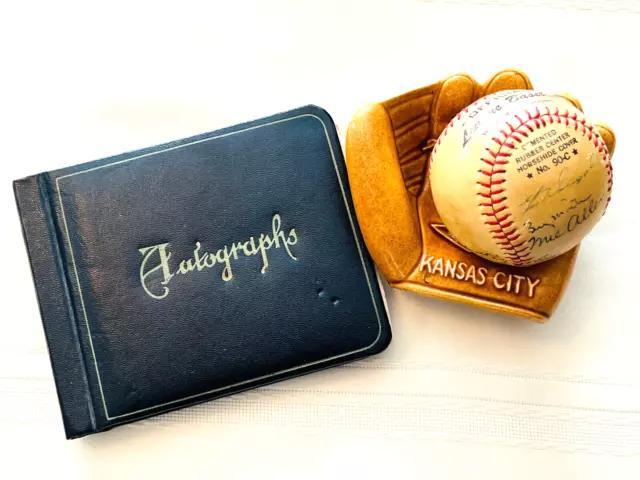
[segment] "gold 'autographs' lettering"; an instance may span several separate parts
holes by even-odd
[[[164,243],[138,249],[143,256],[139,273],[140,281],[144,290],[150,297],[158,300],[166,298],[169,293],[168,284],[175,275],[187,275],[193,272],[211,268],[217,265],[222,266],[221,278],[225,281],[233,279],[232,260],[238,260],[239,253],[247,257],[260,254],[262,261],[261,273],[265,273],[269,265],[268,251],[272,248],[278,249],[282,246],[291,259],[298,260],[289,247],[298,243],[298,238],[294,227],[286,234],[281,229],[281,218],[279,214],[275,214],[272,219],[272,228],[270,234],[261,233],[257,240],[253,235],[249,240],[236,242],[224,246],[213,253],[203,251],[201,243],[197,242],[191,258],[180,261],[176,270],[172,272],[170,265],[171,253],[167,251],[170,243]]]
[[[158,270],[162,270],[163,284],[166,285],[173,275],[169,269],[169,260],[171,257],[171,253],[167,253],[166,249],[169,243],[165,243],[149,247],[141,248],[139,250],[144,256],[140,269],[140,281],[146,293],[153,298],[158,299],[163,299],[168,295],[169,289],[165,286],[164,286],[160,295],[157,295],[151,292],[147,287],[147,278]],[[158,253],[158,264],[152,268],[146,269],[148,261],[153,257],[156,252]]]

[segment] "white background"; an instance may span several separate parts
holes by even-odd
[[[638,48],[640,44],[640,4],[637,0],[535,1],[360,1],[90,2],[57,2],[3,2],[0,11],[0,233],[0,478],[62,477],[73,478],[444,478],[567,479],[638,478],[640,474],[640,405],[637,216],[640,168],[638,160]],[[520,67],[530,75],[537,89],[568,91],[580,99],[589,117],[610,123],[618,134],[612,202],[604,219],[583,244],[572,281],[556,314],[548,324],[542,325],[386,288],[394,333],[392,347],[376,358],[191,408],[74,441],[65,441],[36,301],[11,187],[14,179],[211,130],[313,102],[328,110],[343,134],[352,114],[365,103],[384,99],[433,82],[451,73],[469,72],[482,82],[493,72],[504,67]]]

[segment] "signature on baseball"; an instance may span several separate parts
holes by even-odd
[[[573,231],[586,221],[598,208],[604,199],[604,195],[597,200],[593,198],[592,193],[581,199],[576,198],[568,200],[561,199],[569,202],[569,206],[566,210],[554,213],[551,217],[549,223],[543,223],[539,225],[535,225],[531,220],[527,220],[524,225],[528,232],[532,235],[528,240],[530,250],[556,240],[565,234]],[[558,223],[559,220],[571,214],[565,223]]]
[[[565,189],[574,185],[578,185],[583,179],[587,177],[589,173],[594,167],[593,154],[589,154],[589,166],[581,173],[572,179],[565,179],[567,168],[563,168],[559,173],[557,183],[554,187],[548,187],[543,185],[533,194],[527,197],[519,206],[525,206],[524,213],[534,209],[546,201],[562,193]]]

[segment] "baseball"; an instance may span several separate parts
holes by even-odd
[[[526,90],[500,91],[482,98],[458,114],[440,135],[433,150],[430,165],[430,181],[434,203],[443,222],[459,243],[472,252],[494,262],[516,266],[530,266],[561,255],[577,245],[596,224],[605,211],[611,195],[612,173],[609,153],[605,144],[594,127],[574,105],[561,96]]]

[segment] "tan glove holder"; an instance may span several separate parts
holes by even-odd
[[[439,218],[432,199],[428,178],[428,163],[433,146],[443,129],[458,112],[483,96],[505,89],[533,89],[527,74],[516,70],[503,70],[481,85],[467,74],[454,75],[439,82],[404,94],[383,102],[370,104],[359,111],[349,125],[346,142],[346,157],[349,180],[357,216],[367,246],[380,272],[392,286],[424,295],[452,300],[501,312],[519,315],[540,322],[546,322],[559,303],[571,275],[578,251],[578,247],[554,259],[529,267],[511,267],[490,262],[465,250],[451,237]],[[612,154],[615,147],[615,136],[609,127],[600,123],[597,128]],[[568,94],[564,96],[581,109],[579,102]]]

